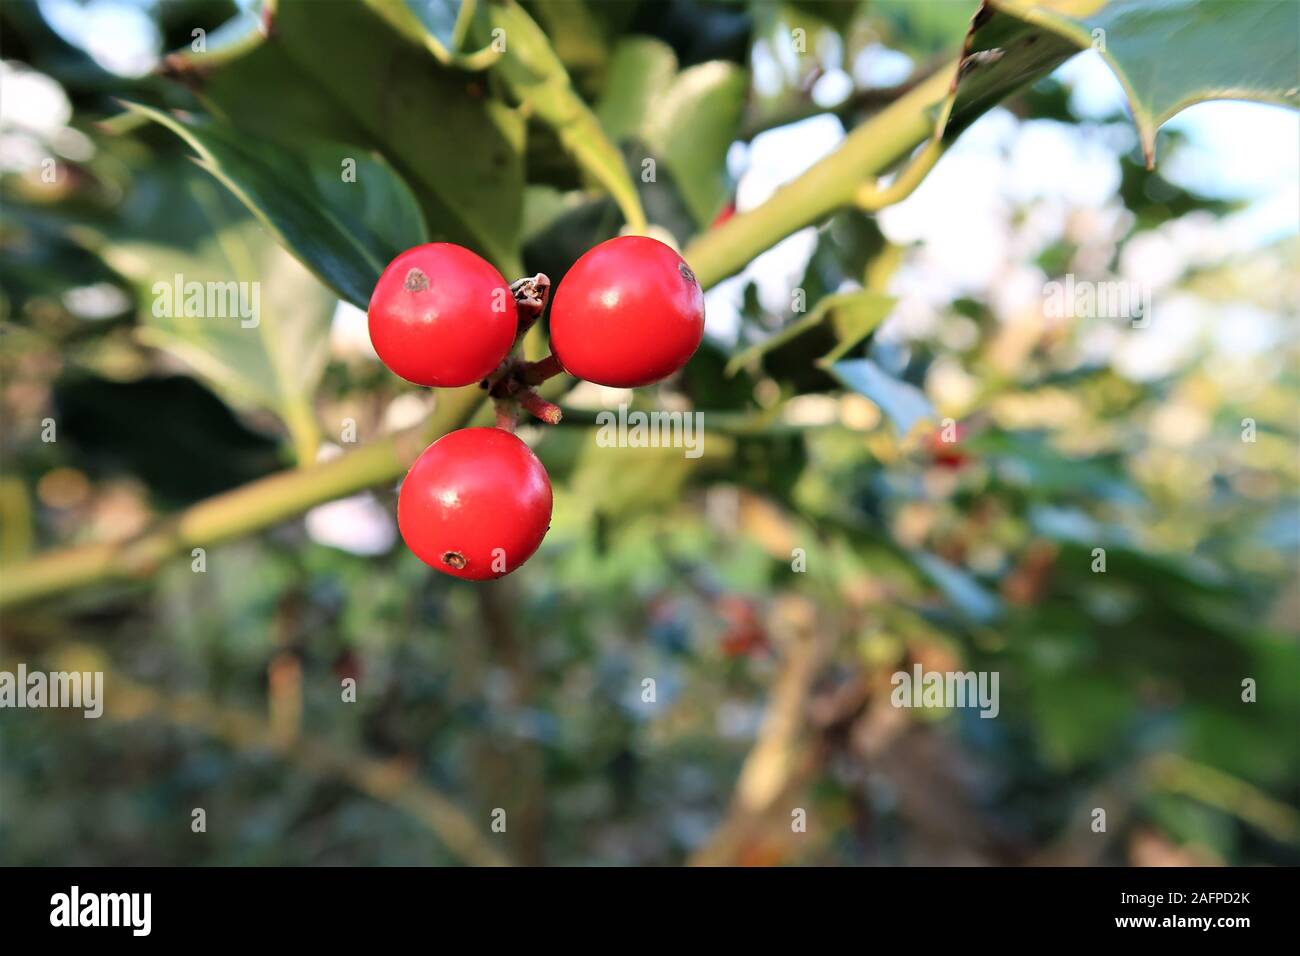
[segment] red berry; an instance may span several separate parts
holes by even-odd
[[[952,433],[951,440],[946,440],[943,431],[932,432],[928,437],[927,442],[932,461],[938,467],[949,470],[958,470],[970,461],[970,456],[961,448],[961,442],[966,438],[967,430],[963,424],[957,423]]]
[[[626,236],[605,241],[585,253],[565,275],[554,296],[550,317],[551,346],[562,366],[571,375],[607,386],[634,387],[653,383],[682,368],[700,344],[704,329],[704,298],[699,283],[685,261],[667,245],[648,237]]]
[[[492,265],[468,249],[449,243],[429,243],[405,251],[388,265],[375,287],[369,305],[369,335],[379,357],[392,372],[415,384],[436,387],[458,387],[478,382],[495,370],[513,346],[517,328],[516,304],[506,281]]]
[[[545,469],[531,449],[514,435],[496,428],[470,428],[451,432],[430,445],[413,464],[401,487],[398,505],[398,524],[405,543],[421,560],[440,571],[463,579],[480,580],[501,577],[523,564],[537,550],[549,527],[552,509],[552,489]]]
[[[755,653],[766,646],[766,634],[755,604],[745,598],[733,595],[724,595],[717,600],[715,608],[726,623],[720,642],[723,654],[729,658]]]

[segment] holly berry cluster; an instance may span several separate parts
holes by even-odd
[[[604,241],[581,256],[562,279],[550,307],[551,356],[539,362],[525,362],[518,354],[522,338],[544,311],[551,283],[544,274],[509,284],[491,264],[469,250],[451,243],[431,243],[411,248],[390,262],[375,287],[368,308],[369,335],[387,369],[415,385],[451,388],[479,383],[495,401],[498,426],[455,430],[429,445],[410,468],[399,493],[398,524],[405,543],[422,561],[449,575],[473,581],[501,577],[523,564],[537,550],[550,526],[553,500],[549,478],[540,460],[513,432],[521,408],[550,425],[558,423],[561,411],[538,393],[535,386],[562,372],[605,386],[634,387],[652,384],[681,369],[698,347],[704,330],[704,295],[690,267],[672,248],[650,237],[626,236]]]

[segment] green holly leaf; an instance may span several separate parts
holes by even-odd
[[[504,0],[490,5],[488,23],[480,29],[490,29],[492,36],[506,38],[505,54],[493,64],[493,74],[501,79],[529,111],[554,131],[564,149],[588,175],[605,189],[618,205],[629,228],[636,232],[644,231],[646,224],[636,187],[629,175],[621,154],[606,134],[594,112],[573,88],[566,69],[542,29],[515,0]],[[480,33],[476,35],[482,40],[488,39]]]
[[[305,143],[297,148],[254,142],[222,122],[186,119],[137,104],[125,104],[132,112],[146,117],[175,132],[199,153],[199,165],[218,179],[275,233],[285,247],[343,298],[364,309],[384,267],[403,250],[429,240],[423,217],[412,191],[383,160],[352,146],[321,142]]]
[[[611,61],[609,79],[595,111],[608,135],[618,142],[635,143],[649,151],[657,164],[661,165],[697,226],[709,226],[728,199],[733,188],[726,171],[726,154],[741,125],[748,88],[748,74],[738,65],[722,61],[709,61],[678,72],[676,54],[663,42],[646,38],[631,38],[620,42]]]
[[[767,338],[736,353],[727,363],[724,373],[729,377],[774,350],[828,321],[837,338],[836,347],[822,359],[821,363],[832,365],[859,344],[884,321],[896,303],[896,298],[875,291],[863,289],[824,296],[811,311]]]
[[[313,461],[320,436],[311,402],[328,360],[329,323],[337,299],[277,243],[267,230],[214,181],[190,167],[178,174],[158,175],[135,190],[123,215],[108,233],[82,236],[106,262],[135,286],[139,308],[138,336],[143,342],[172,354],[236,408],[274,412],[286,425],[301,461]]]
[[[253,141],[258,152],[277,144],[294,149],[319,140],[350,144],[379,155],[409,187],[420,207],[430,238],[460,243],[480,253],[507,275],[520,275],[519,226],[522,207],[524,120],[515,109],[487,94],[482,78],[442,64],[364,4],[278,0],[268,33],[254,30],[238,44],[213,53],[181,52],[168,57],[166,72],[190,86],[211,114]]]
[[[462,51],[467,32],[476,19],[481,23],[486,16],[485,9],[472,2],[461,0],[363,0],[401,33],[424,46],[444,65],[473,70],[485,69],[501,56],[499,48],[490,44],[479,50]]]
[[[830,322],[837,339],[837,346],[819,361],[819,365],[833,365],[860,344],[879,327],[892,311],[897,301],[894,297],[870,290],[849,294],[848,298],[839,302],[830,312]]]
[[[1156,132],[1163,123],[1191,104],[1216,99],[1243,99],[1300,107],[1297,65],[1300,60],[1300,35],[1292,0],[1041,0],[987,0],[975,18],[964,49],[955,90],[942,108],[938,129],[944,137],[953,138],[975,118],[1012,91],[1044,75],[1080,50],[1096,49],[1114,71],[1125,90],[1149,167],[1154,163]]]
[[[684,69],[656,99],[643,128],[645,143],[671,176],[681,197],[698,225],[708,226],[725,205],[732,191],[732,185],[726,169],[726,156],[741,124],[748,87],[748,77],[745,70],[736,64],[715,60]]]
[[[677,71],[676,55],[666,43],[649,37],[629,37],[619,41],[613,52],[605,85],[595,109],[598,117],[608,136],[617,143],[633,139],[647,123],[656,98],[671,85]]]

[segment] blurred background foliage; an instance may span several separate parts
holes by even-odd
[[[513,577],[473,588],[428,570],[396,538],[393,482],[209,552],[203,574],[181,558],[146,582],[95,587],[4,612],[3,659],[108,669],[106,718],[51,711],[0,714],[0,861],[23,864],[411,864],[510,861],[551,864],[1290,863],[1300,862],[1300,656],[1297,651],[1296,223],[1246,248],[1228,241],[1247,200],[1164,173],[1198,157],[1177,130],[1161,134],[1159,169],[1149,171],[1127,118],[1080,109],[1070,75],[1055,73],[1009,98],[944,159],[964,192],[996,192],[1001,253],[981,281],[954,280],[953,265],[982,251],[909,233],[908,220],[846,210],[797,234],[709,293],[709,337],[682,376],[636,394],[581,385],[565,396],[565,424],[524,430],[553,476],[557,510],[543,550]],[[547,120],[546,58],[521,73],[438,62],[448,51],[491,49],[480,24],[457,30],[456,4],[280,3],[269,42],[255,42],[261,7],[206,0],[124,3],[7,0],[0,9],[3,66],[0,553],[6,563],[83,541],[125,541],[186,505],[422,421],[434,399],[387,374],[369,349],[362,312],[369,283],[396,250],[428,238],[464,242],[513,274],[562,275],[570,262],[623,225],[616,189],[626,163],[649,221],[683,244],[757,202],[746,188],[811,164],[824,131],[850,129],[957,53],[973,3],[532,0],[522,6],[606,138],[568,135]],[[1012,168],[1015,138],[1050,126],[1108,173],[1093,197],[982,180],[981,158]],[[914,666],[1000,673],[1000,715],[891,707],[889,675]],[[596,446],[593,414],[618,405],[704,411],[704,453]],[[1068,273],[1096,281],[1134,276],[1156,288],[1151,329],[1112,318],[1045,316],[1043,285]],[[260,281],[261,323],[155,316],[154,282]],[[215,60],[160,54],[190,48],[199,27]],[[223,184],[230,180],[270,212],[260,219]],[[345,157],[362,167],[354,185],[338,180]],[[190,832],[193,807],[207,810],[207,833]],[[340,702],[340,681],[358,680],[356,703]],[[490,832],[493,809],[507,810],[507,833]],[[807,810],[807,833],[791,832],[792,809]],[[943,192],[916,215],[944,217]],[[1243,679],[1258,682],[1258,702],[1242,703]],[[1107,809],[1107,832],[1092,832],[1094,807]],[[1247,328],[1247,346],[1213,329]],[[932,429],[959,422],[955,445]]]

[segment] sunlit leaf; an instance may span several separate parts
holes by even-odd
[[[490,4],[488,23],[482,29],[490,29],[494,35],[506,37],[506,53],[493,64],[493,73],[508,85],[514,97],[524,102],[530,112],[553,129],[563,147],[590,177],[602,186],[617,203],[628,225],[635,231],[644,230],[645,222],[636,188],[629,175],[621,154],[606,134],[595,114],[573,87],[563,63],[555,53],[546,34],[516,1]],[[480,33],[475,34],[482,40],[491,39]]]
[[[500,50],[490,44],[478,50],[466,51],[462,49],[472,18],[486,18],[485,10],[474,4],[468,4],[463,0],[363,0],[401,33],[426,47],[440,63],[465,69],[484,69],[500,58]]]
[[[699,226],[706,226],[718,215],[732,191],[726,168],[726,156],[740,126],[748,84],[746,72],[734,63],[712,61],[683,70],[662,95],[656,98],[644,129],[646,143],[667,169]]]
[[[105,236],[100,251],[107,262],[136,285],[140,303],[140,340],[174,354],[235,407],[273,411],[286,423],[301,456],[312,454],[319,436],[311,401],[328,359],[328,328],[336,298],[275,242],[261,223],[249,216],[207,176],[196,171],[165,183],[166,191],[154,198],[160,216],[183,216],[203,229],[187,241],[169,242],[150,226]]]
[[[676,56],[670,47],[658,40],[637,37],[624,40],[615,50],[606,87],[595,110],[609,137],[647,149],[680,196],[697,228],[711,223],[728,200],[733,188],[726,171],[726,155],[740,128],[749,82],[745,71],[734,63],[712,60],[678,72]]]
[[[677,71],[676,55],[666,43],[650,37],[628,37],[619,42],[612,55],[609,71],[601,96],[595,107],[597,115],[610,138],[616,141],[623,141],[638,134],[648,121],[655,99],[670,86]]]

